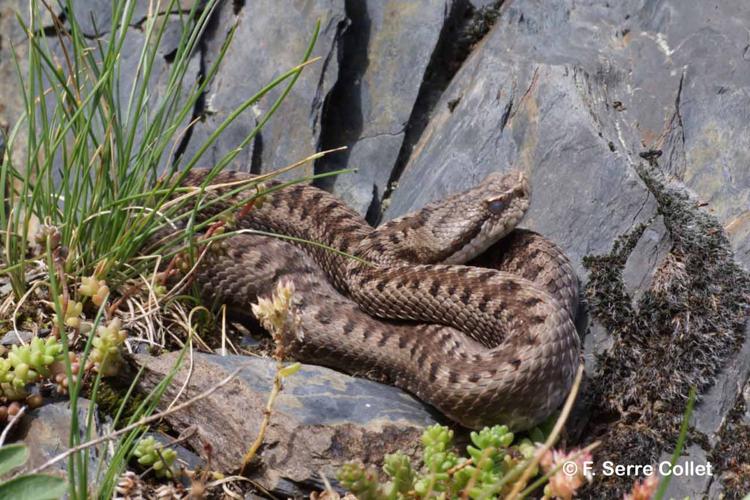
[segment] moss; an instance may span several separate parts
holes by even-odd
[[[472,47],[482,39],[490,30],[493,27],[500,15],[500,8],[504,0],[496,0],[492,4],[486,5],[470,12],[467,16],[467,21],[458,40],[458,45],[462,52],[460,52],[464,60],[470,52]]]
[[[592,416],[588,431],[589,438],[604,441],[596,456],[626,464],[652,464],[663,452],[672,451],[691,386],[697,386],[699,394],[710,386],[715,376],[742,342],[750,292],[750,279],[747,273],[735,263],[726,235],[717,220],[697,207],[683,188],[669,185],[660,171],[652,166],[641,165],[636,170],[656,200],[672,241],[672,248],[657,270],[652,284],[635,306],[625,289],[622,276],[626,261],[646,226],[639,226],[618,240],[609,254],[584,258],[584,264],[591,274],[585,292],[593,316],[613,338],[612,348],[599,356],[591,381]],[[601,498],[628,491],[634,477],[599,477],[586,494]]]
[[[101,379],[97,392],[96,401],[99,411],[103,414],[114,417],[120,409],[128,389],[126,385],[120,385],[113,380]],[[119,420],[119,425],[124,425],[135,414],[137,409],[144,399],[145,395],[138,393],[133,393],[126,402],[122,413]],[[91,394],[87,392],[86,397],[91,397]],[[91,389],[87,386],[86,391]]]
[[[720,477],[726,498],[743,498],[750,490],[750,425],[744,422],[744,417],[746,410],[746,404],[743,397],[739,396],[736,404],[728,416],[725,424],[719,434],[719,443],[709,457],[710,462],[714,465],[716,472]]]

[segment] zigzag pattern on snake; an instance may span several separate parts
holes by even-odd
[[[513,230],[528,208],[530,192],[525,175],[517,173],[491,175],[476,187],[374,228],[332,195],[309,185],[283,185],[276,181],[264,184],[272,191],[237,222],[240,227],[268,231],[326,245],[361,258],[368,264],[317,246],[297,244],[261,235],[239,234],[224,240],[222,252],[209,252],[199,266],[196,278],[206,296],[216,298],[236,309],[247,311],[258,296],[269,295],[278,280],[287,277],[294,282],[299,327],[284,339],[285,351],[300,361],[323,365],[398,386],[416,395],[462,425],[472,428],[501,423],[519,431],[541,422],[561,404],[570,389],[579,360],[580,341],[572,321],[577,305],[577,279],[567,257],[552,243],[532,231]],[[212,191],[212,197],[229,191],[229,186],[252,178],[242,172],[221,172],[210,183],[228,186]],[[181,183],[189,187],[205,184],[207,170],[194,170]],[[226,208],[229,202],[249,193],[245,191],[200,212],[202,219]]]

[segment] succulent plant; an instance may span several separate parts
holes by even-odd
[[[138,463],[142,466],[152,468],[158,477],[163,477],[170,478],[174,476],[173,465],[177,456],[176,451],[163,445],[156,440],[153,436],[149,436],[140,440],[137,444],[133,453],[137,458]]]
[[[377,470],[357,463],[346,464],[341,470],[338,477],[344,487],[360,499],[397,500],[411,498],[499,498],[510,487],[505,482],[508,473],[535,454],[538,448],[527,437],[514,444],[514,434],[505,426],[488,427],[470,434],[471,442],[466,449],[468,457],[460,457],[453,449],[453,431],[442,425],[434,425],[425,429],[421,438],[423,449],[422,461],[424,465],[421,469],[414,468],[407,456],[401,452],[385,455],[383,471],[389,480],[382,484]],[[537,430],[534,435],[543,437],[543,430]]]
[[[101,306],[107,298],[110,292],[105,280],[98,280],[95,276],[82,277],[78,291],[81,295],[91,297],[93,303],[97,306]]]
[[[79,328],[81,321],[80,317],[83,311],[83,303],[69,299],[66,306],[63,295],[59,295],[58,299],[63,305],[63,322],[67,327],[74,328]],[[56,313],[54,316],[54,322],[57,323],[58,319]]]
[[[44,340],[38,337],[33,338],[28,345],[13,345],[5,357],[0,358],[0,388],[4,397],[11,401],[17,401],[26,398],[27,394],[25,387],[40,380],[40,377],[50,377],[50,367],[56,362],[62,359],[63,353],[63,347],[59,340],[51,336]]]
[[[119,318],[115,318],[106,326],[99,326],[96,331],[95,336],[91,343],[93,347],[89,356],[88,364],[104,376],[111,376],[115,374],[119,365],[121,359],[120,354],[120,348],[127,338],[127,332],[121,329],[121,322]]]

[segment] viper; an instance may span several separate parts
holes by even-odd
[[[221,241],[221,251],[208,252],[196,270],[196,279],[206,297],[220,300],[235,309],[247,311],[258,296],[268,296],[280,279],[293,282],[296,325],[284,334],[285,352],[294,358],[398,386],[429,403],[450,418],[471,429],[502,422],[517,431],[538,424],[561,405],[572,385],[580,356],[580,341],[573,322],[578,296],[578,281],[569,260],[555,244],[534,232],[516,229],[530,203],[530,187],[523,172],[493,173],[476,186],[375,228],[330,193],[309,185],[265,182],[263,197],[235,221],[239,232]],[[207,170],[193,170],[180,183],[211,194],[213,201],[198,211],[198,221],[214,215],[259,189],[250,174],[226,171],[212,178],[207,190]],[[280,238],[254,232],[276,233]]]

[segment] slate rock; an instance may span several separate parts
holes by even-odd
[[[29,461],[18,471],[28,471],[45,463],[68,449],[68,437],[72,427],[70,406],[68,401],[61,401],[46,404],[24,415],[13,431],[12,436],[23,442],[29,448],[30,454]],[[91,435],[86,439],[86,430],[87,414],[92,403],[88,399],[78,398],[78,421],[81,435],[85,440],[97,438],[105,433],[104,425],[95,410]],[[101,454],[104,453],[103,470],[106,470],[106,464],[110,457],[107,445],[89,448],[88,478],[91,483],[96,480],[95,474]],[[48,468],[43,472],[59,475],[63,477],[67,477],[67,461],[63,460]]]
[[[172,70],[172,64],[171,57],[176,49],[179,42],[179,33],[184,25],[178,15],[171,15],[164,19],[167,25],[163,41],[158,48],[149,80],[148,90],[149,102],[148,107],[144,110],[144,114],[155,114],[164,100],[169,81],[169,75]],[[125,38],[121,62],[121,73],[119,97],[123,110],[126,110],[128,100],[136,77],[140,83],[143,77],[138,75],[138,69],[140,54],[147,39],[144,33],[137,29],[129,29]],[[196,53],[189,60],[185,78],[181,83],[181,98],[175,103],[174,114],[186,101],[186,95],[190,87],[195,85],[199,74],[200,62],[200,57]],[[144,123],[147,119],[141,118],[136,136],[136,149],[138,142],[142,141],[145,130]],[[171,152],[169,147],[161,160],[163,164],[167,164],[172,159],[167,156]],[[191,116],[189,112],[182,125],[182,129],[186,129]]]
[[[113,2],[106,0],[75,0],[72,4],[75,17],[83,33],[91,37],[110,33],[113,21],[112,16]],[[129,25],[137,26],[142,24],[157,4],[151,0],[133,0],[133,13]],[[185,14],[189,13],[196,0],[177,0],[169,13],[177,13],[181,11]],[[159,9],[158,14],[166,14],[170,5],[170,0],[162,0],[158,3]]]
[[[531,206],[521,226],[541,233],[558,243],[571,259],[579,276],[586,278],[581,260],[584,255],[606,252],[615,238],[629,229],[634,223],[645,222],[654,214],[655,204],[635,172],[628,167],[629,158],[611,150],[591,112],[594,97],[579,90],[585,79],[579,70],[560,61],[554,64],[513,49],[514,31],[504,29],[511,23],[501,15],[501,19],[456,75],[446,91],[402,175],[385,214],[387,220],[421,207],[448,194],[470,188],[492,171],[523,170],[530,176]]]
[[[708,5],[665,1],[575,4],[561,1],[512,3],[502,9],[499,22],[454,79],[399,182],[385,219],[391,218],[453,190],[459,190],[491,170],[505,169],[510,165],[531,170],[533,197],[544,201],[533,205],[525,224],[551,236],[573,229],[576,233],[558,240],[569,250],[576,250],[566,239],[578,238],[581,224],[593,226],[614,212],[622,223],[639,222],[654,209],[638,189],[628,186],[634,176],[628,167],[642,151],[664,149],[660,164],[683,179],[724,223],[739,259],[747,265],[747,203],[750,180],[745,177],[748,102],[744,89],[750,82],[750,62],[745,59],[747,11],[737,2],[723,3],[720,10]],[[593,200],[600,220],[578,220],[590,214],[577,214]],[[541,219],[534,206],[544,210],[555,201],[552,213]],[[633,219],[640,206],[614,206],[638,200],[645,208]],[[613,233],[605,223],[599,241],[606,241]],[[534,181],[536,173],[543,172],[546,186]],[[546,185],[562,190],[551,197]],[[459,100],[453,112],[447,104]],[[559,218],[559,212],[571,214],[566,219]],[[578,208],[566,204],[573,198]],[[547,221],[557,217],[554,226]],[[618,192],[622,182],[626,191]]]
[[[337,177],[332,191],[364,216],[373,202],[382,198],[404,141],[405,131],[425,77],[425,73],[445,25],[450,22],[455,0],[436,1],[426,0],[390,0],[377,2],[347,2],[347,14],[352,22],[342,37],[339,50],[339,76],[326,108],[325,146],[332,147],[347,145],[347,151],[330,155],[318,161],[317,169],[322,172],[345,168],[357,169],[356,173],[344,174]]]
[[[653,283],[654,274],[670,251],[672,244],[669,233],[661,216],[657,216],[654,220],[643,232],[627,261],[623,270],[623,278],[627,292],[635,306],[642,297],[644,291],[648,290]]]
[[[0,0],[0,90],[0,132],[1,141],[5,141],[4,136],[15,124],[22,114],[25,107],[14,60],[14,54],[18,61],[22,72],[26,72],[28,48],[25,35],[15,16],[24,9],[19,0]],[[22,133],[15,141],[14,161],[22,162],[24,157],[22,153],[27,142]]]
[[[259,452],[263,466],[253,471],[250,478],[266,489],[298,494],[306,487],[322,488],[321,473],[334,482],[338,467],[347,461],[360,460],[366,463],[382,463],[383,455],[400,449],[412,455],[416,454],[421,433],[425,427],[436,422],[436,416],[419,401],[395,388],[342,374],[323,367],[304,365],[300,371],[284,380],[284,388],[277,398],[263,445]],[[190,380],[180,402],[211,387],[239,367],[243,368],[238,377],[228,385],[188,408],[165,417],[170,427],[179,432],[192,425],[197,426],[198,432],[189,442],[195,450],[203,450],[202,443],[210,443],[213,449],[212,466],[227,473],[240,467],[243,456],[256,437],[275,374],[275,361],[263,358],[236,356],[220,356],[195,353],[192,362]],[[137,354],[134,361],[146,369],[139,386],[146,391],[151,390],[169,372],[176,360],[178,353],[169,353],[157,358]],[[182,367],[162,400],[163,405],[169,404],[183,385],[187,367]]]
[[[173,55],[178,45],[184,19],[175,14],[163,16],[159,21],[167,23],[161,44],[157,47],[146,88],[147,101],[138,114],[127,106],[134,86],[138,85],[138,92],[142,88],[145,68],[141,62],[141,54],[145,43],[153,43],[153,37],[150,41],[144,32],[137,28],[128,28],[124,40],[119,63],[120,76],[117,97],[120,108],[119,115],[124,122],[128,122],[128,127],[136,127],[133,150],[137,151],[144,140],[150,124],[152,124],[157,113],[165,111],[159,107],[164,105],[170,81],[170,74],[173,69]],[[190,56],[184,78],[180,83],[180,95],[172,100],[167,115],[178,113],[187,102],[187,94],[199,77],[200,65],[200,55],[197,53]],[[188,127],[192,112],[188,112],[171,142],[167,146],[159,159],[159,170],[162,171],[173,162],[171,155],[178,147],[183,133]],[[64,55],[58,38],[53,38],[48,41],[53,54],[63,60]],[[47,95],[48,109],[54,110],[56,105],[56,97],[51,93]],[[158,141],[160,130],[150,130],[151,141]],[[55,163],[59,173],[62,163],[62,156],[58,153]]]
[[[303,3],[289,3],[265,0],[246,3],[238,10],[232,2],[222,2],[217,13],[216,31],[207,39],[203,66],[209,70],[216,61],[229,29],[236,25],[234,41],[230,46],[206,95],[202,118],[192,129],[185,156],[191,158],[232,111],[278,76],[301,63],[318,19],[321,23],[320,35],[311,56],[323,58],[304,69],[292,90],[258,137],[244,148],[230,167],[250,172],[252,164],[256,173],[271,171],[299,161],[316,152],[320,133],[320,115],[323,103],[337,78],[338,65],[335,56],[339,38],[346,24],[343,0],[319,0]],[[211,166],[228,153],[238,147],[273,105],[287,84],[287,80],[242,114],[228,127],[202,158],[200,165]],[[309,165],[285,176],[291,178],[312,174],[313,166]]]
[[[17,331],[11,330],[6,333],[0,339],[0,345],[8,347],[15,345],[28,344],[32,339],[35,335],[33,332],[25,330],[19,330]]]
[[[700,404],[694,409],[694,426],[705,434],[711,446],[717,445],[718,434],[731,411],[735,406],[739,396],[743,394],[743,387],[748,387],[747,382],[750,377],[750,344],[747,340],[750,336],[750,322],[745,329],[745,341],[740,350],[728,360],[724,369],[717,377],[711,388],[701,396]]]
[[[695,497],[697,492],[707,492],[711,486],[713,482],[718,482],[714,476],[716,472],[711,464],[705,451],[699,445],[692,445],[686,447],[683,453],[676,461],[674,470],[675,474],[672,478],[665,494],[666,498],[684,498]],[[704,468],[711,467],[712,474],[705,473],[682,473],[681,470],[688,471],[695,466],[699,466]],[[669,470],[664,463],[671,461],[671,453],[663,453],[659,460],[659,467],[665,470]]]

